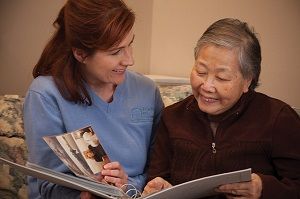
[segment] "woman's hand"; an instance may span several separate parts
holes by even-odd
[[[167,181],[160,177],[157,177],[152,180],[148,182],[143,191],[142,196],[145,196],[150,194],[167,188],[172,187],[172,185]]]
[[[80,197],[80,199],[96,199],[96,196],[93,195],[89,192],[83,192],[85,191],[81,192]]]
[[[115,185],[117,187],[121,188],[123,185],[128,183],[128,176],[119,162],[111,162],[109,163],[108,163],[103,166],[103,171],[102,169],[101,174],[103,178],[107,183]]]
[[[103,166],[103,170],[102,170],[100,175],[96,175],[94,176],[96,180],[104,182],[115,185],[117,187],[121,188],[123,185],[128,183],[128,176],[122,167],[119,162],[109,162]],[[85,191],[81,192],[80,197],[82,199],[96,199],[97,197],[88,192],[83,192]]]
[[[217,192],[223,193],[226,195],[227,199],[231,199],[235,198],[239,199],[259,199],[261,195],[262,191],[262,183],[261,178],[256,174],[254,172],[251,176],[252,178],[252,180],[248,182],[235,183],[223,185],[216,189]]]

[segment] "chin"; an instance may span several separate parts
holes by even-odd
[[[113,81],[115,85],[117,85],[122,84],[125,80],[125,76],[123,77],[119,77],[114,79],[114,81]]]
[[[198,104],[200,110],[210,115],[217,115],[221,113],[219,110],[213,107],[209,107],[204,105]]]

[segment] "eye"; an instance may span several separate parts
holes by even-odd
[[[197,72],[198,76],[203,76],[207,74],[206,72]]]
[[[230,81],[230,79],[218,76],[216,78],[220,81]]]
[[[111,55],[118,55],[120,53],[121,49],[119,49],[111,53]]]

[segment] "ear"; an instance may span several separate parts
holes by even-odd
[[[87,56],[87,54],[84,50],[76,48],[72,48],[72,50],[73,54],[77,61],[81,62],[79,63],[84,63]]]
[[[244,79],[243,92],[246,93],[248,92],[250,84],[251,84],[252,80],[253,79],[249,77],[249,78]]]

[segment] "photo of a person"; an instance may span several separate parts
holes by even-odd
[[[87,150],[83,152],[85,158],[89,159],[93,159],[97,162],[104,162],[104,164],[109,162],[109,160],[108,156],[104,153],[102,153],[96,150],[94,150],[98,148],[94,148],[90,145],[89,145]],[[101,145],[100,146],[102,149]],[[104,152],[103,150],[102,152]]]
[[[77,175],[84,175],[84,173],[75,163],[68,155],[61,145],[59,141],[58,141],[56,137],[44,137],[44,139],[47,143],[49,146],[55,153],[64,163],[67,166]]]
[[[82,137],[85,142],[89,145],[93,146],[94,147],[98,146],[100,144],[98,139],[94,132],[92,131],[86,131],[82,133]]]
[[[77,163],[80,164],[81,168],[82,168],[82,172],[89,176],[90,175],[94,174],[93,173],[89,166],[85,160],[85,159],[81,153],[72,136],[71,133],[66,134],[62,135],[63,140],[64,140],[67,147],[71,153],[70,156],[72,158],[76,158]]]
[[[79,164],[81,171],[87,176],[91,176],[97,174],[103,170],[103,166],[110,161],[91,126],[88,126],[72,132],[66,133],[57,137],[68,154],[73,160]]]
[[[108,157],[100,142],[95,133],[91,128],[86,128],[86,131],[83,131],[81,135],[82,135],[82,139],[84,140],[87,145],[88,143],[88,149],[84,151],[84,154],[86,158],[93,159],[97,162],[104,162],[104,164],[110,162]]]
[[[100,143],[95,133],[92,128],[90,126],[71,132],[55,136],[45,136],[44,139],[50,147],[56,154],[76,175],[81,176],[87,176],[91,177],[95,174],[97,174],[102,171],[104,165],[110,162],[109,158]]]

